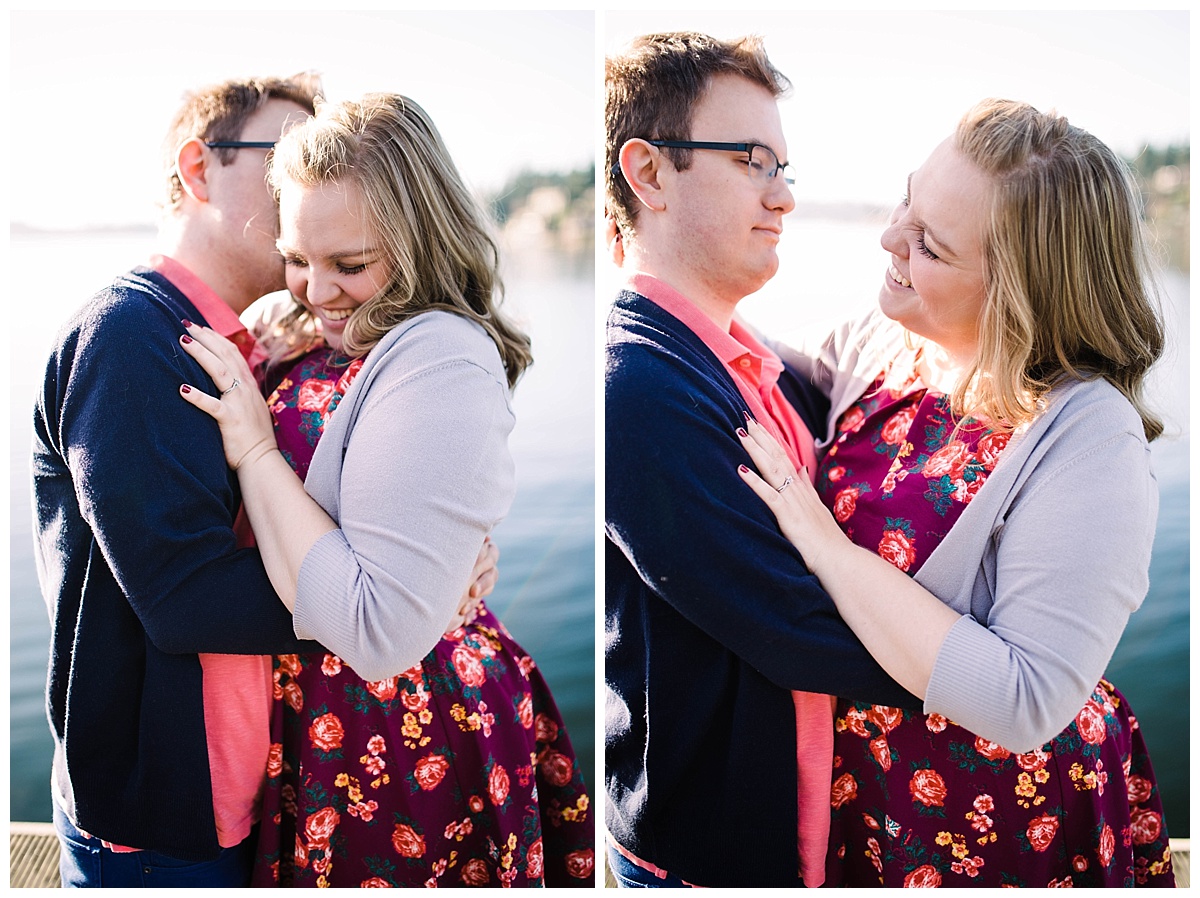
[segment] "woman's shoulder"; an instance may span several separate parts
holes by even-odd
[[[503,366],[494,341],[480,325],[459,314],[440,310],[431,310],[414,316],[399,324],[383,337],[368,357],[368,364],[377,356],[376,364],[383,364],[403,355],[406,366],[413,363],[437,364],[458,361],[474,364],[489,370],[503,371]]]
[[[1145,442],[1144,430],[1137,410],[1120,390],[1106,379],[1097,377],[1093,379],[1075,379],[1064,382],[1053,388],[1044,401],[1050,417],[1046,429],[1050,431],[1077,430],[1089,432],[1097,436],[1126,432]]]

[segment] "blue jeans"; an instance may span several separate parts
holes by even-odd
[[[688,888],[688,884],[672,874],[662,879],[633,863],[609,844],[607,848],[607,853],[609,869],[620,888]]]
[[[60,844],[60,872],[63,887],[155,887],[159,888],[192,887],[249,887],[254,862],[257,831],[257,825],[249,837],[236,847],[223,849],[216,860],[197,862],[180,860],[155,851],[115,852],[103,847],[99,839],[84,836],[54,802],[53,820]]]

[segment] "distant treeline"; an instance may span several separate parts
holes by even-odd
[[[1190,143],[1163,147],[1147,146],[1138,156],[1126,160],[1133,171],[1142,194],[1146,221],[1155,239],[1159,256],[1164,265],[1186,272],[1190,271]]]
[[[499,193],[488,199],[497,222],[501,225],[505,224],[516,210],[520,209],[534,190],[544,187],[554,187],[564,191],[568,207],[586,197],[594,190],[595,167],[588,167],[565,173],[522,172],[506,183]]]

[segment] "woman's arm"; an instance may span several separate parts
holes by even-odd
[[[774,513],[785,536],[792,542],[834,601],[839,613],[879,664],[910,692],[924,699],[935,662],[945,636],[961,616],[903,572],[865,548],[857,546],[847,538],[814,490],[807,471],[796,473],[782,449],[758,423],[750,419],[738,435],[761,475],[742,464],[738,473]],[[782,492],[770,484],[783,484],[788,477],[792,479]]]

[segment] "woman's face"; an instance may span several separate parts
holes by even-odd
[[[988,176],[962,155],[951,138],[942,143],[909,179],[907,195],[894,211],[880,242],[892,257],[880,294],[880,309],[907,329],[938,344],[961,364],[973,358],[978,343],[978,325],[985,296],[983,268],[983,237],[992,184]]]
[[[284,180],[279,195],[280,233],[278,248],[285,261],[287,286],[291,293],[319,318],[325,341],[334,349],[341,349],[343,331],[352,312],[380,292],[387,283],[387,268],[382,247],[367,229],[358,190],[354,185],[336,183],[307,187]]]

